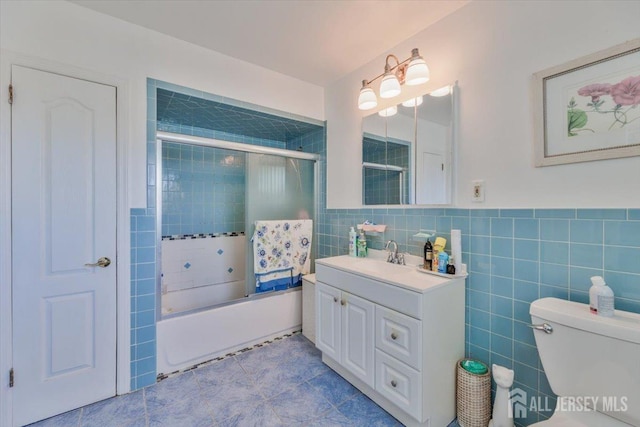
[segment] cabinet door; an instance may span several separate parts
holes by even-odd
[[[340,300],[341,292],[337,289],[317,281],[315,288],[316,312],[316,347],[328,356],[336,361],[340,362],[341,346],[341,309]]]
[[[340,302],[342,306],[342,365],[352,373],[371,387],[375,387],[374,378],[374,321],[375,305],[371,302],[350,294],[344,293]]]

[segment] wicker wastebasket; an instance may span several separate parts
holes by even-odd
[[[491,417],[491,375],[488,367],[485,374],[475,374],[468,371],[462,367],[462,362],[469,359],[461,359],[457,364],[456,372],[457,376],[456,398],[456,409],[458,422],[461,427],[487,427]]]

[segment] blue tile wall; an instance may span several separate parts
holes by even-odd
[[[131,355],[131,389],[134,390],[154,383],[156,379],[156,328],[155,323],[156,309],[156,235],[155,212],[149,209],[131,209],[130,215],[131,229],[131,341],[130,349]]]
[[[162,196],[163,200],[162,207],[163,214],[162,235],[205,234],[227,232],[245,232],[245,153],[217,148],[196,146],[187,144],[164,143],[162,150],[163,163],[162,174]]]
[[[517,425],[524,426],[547,419],[552,413],[556,402],[540,362],[532,330],[528,328],[530,303],[538,298],[550,296],[587,303],[591,275],[602,275],[616,294],[616,308],[640,313],[640,216],[638,209],[402,209],[328,209],[319,215],[319,257],[347,254],[348,228],[367,219],[389,225],[383,239],[395,239],[404,251],[421,256],[422,245],[410,239],[420,228],[435,229],[438,235],[449,238],[451,228],[462,230],[463,261],[468,265],[466,312],[466,355],[481,360],[487,364],[496,363],[515,370],[515,386],[527,391],[530,396],[539,396],[547,405],[538,412],[529,411],[527,419],[518,420]],[[382,248],[383,238],[371,239],[374,248]]]
[[[308,119],[300,120],[295,118],[289,113],[286,118],[280,113],[253,105],[239,103],[229,99],[184,88],[173,89],[158,87],[157,92],[157,121],[162,124],[177,126],[176,130],[166,130],[175,132],[185,127],[192,127],[245,137],[284,142],[289,141],[307,133],[318,130],[320,124],[310,123]]]

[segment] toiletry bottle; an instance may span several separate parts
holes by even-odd
[[[357,257],[357,235],[354,229],[354,227],[351,227],[349,233],[349,255],[353,257]]]
[[[448,254],[444,251],[443,251],[439,253],[438,258],[438,272],[441,273],[446,273],[446,270],[448,262]]]
[[[590,311],[594,314],[605,317],[613,317],[614,313],[614,294],[611,288],[607,286],[604,280],[600,275],[591,277],[592,286],[589,291],[590,305]]]
[[[358,257],[366,257],[367,255],[367,245],[366,238],[365,234],[363,230],[361,230],[357,243],[357,252]]]
[[[446,245],[446,239],[442,237],[437,237],[433,245],[433,254],[432,267],[432,271],[438,272],[439,262],[439,256],[440,252],[443,252]]]
[[[431,271],[436,272],[438,271],[438,267],[439,257],[438,259],[439,253],[434,246],[433,251],[431,268]]]
[[[448,264],[446,268],[446,273],[451,275],[455,275],[456,271],[455,264],[453,256],[450,256],[448,259]]]
[[[423,268],[430,271],[432,267],[433,253],[433,248],[432,244],[428,238],[425,244],[424,249]]]

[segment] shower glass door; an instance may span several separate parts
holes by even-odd
[[[315,161],[311,160],[295,159],[274,155],[247,153],[246,160],[245,220],[247,241],[246,288],[248,296],[256,292],[256,282],[254,272],[253,246],[251,241],[257,220],[274,220],[315,219],[315,167]],[[312,249],[310,254],[312,266],[315,258],[315,254]]]

